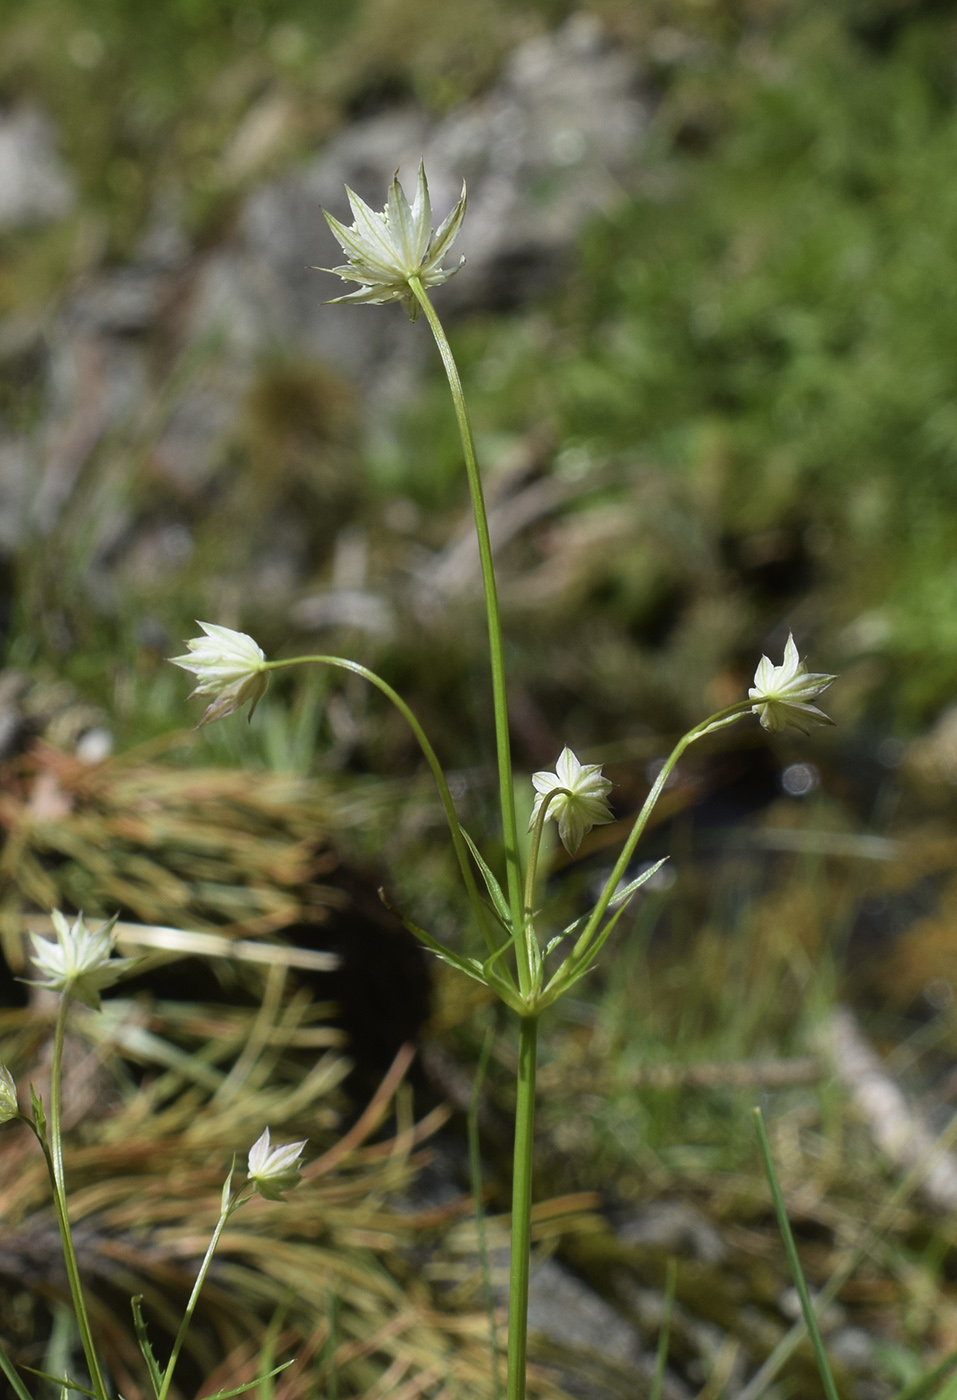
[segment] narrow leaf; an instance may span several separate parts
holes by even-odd
[[[0,1369],[6,1377],[18,1400],[31,1400],[30,1396],[11,1361],[7,1356],[4,1349],[0,1345]]]
[[[651,1388],[649,1394],[649,1400],[661,1400],[663,1392],[667,1363],[670,1326],[676,1288],[676,1264],[673,1258],[668,1260],[664,1304],[659,1336],[655,1369]]]
[[[483,877],[496,913],[507,929],[511,928],[511,913],[505,896],[499,883],[466,830],[460,826],[461,833]]]
[[[957,1351],[953,1351],[931,1370],[911,1381],[893,1396],[891,1400],[928,1400],[931,1392],[957,1362]],[[946,1400],[948,1393],[948,1386],[936,1393],[934,1400]],[[951,1377],[949,1386],[953,1385],[956,1377]]]
[[[141,1306],[142,1302],[142,1294],[131,1298],[131,1304],[134,1320],[134,1326],[139,1347],[146,1363],[154,1393],[158,1397],[161,1391],[163,1383],[163,1376],[149,1341]]]
[[[484,983],[484,978],[481,964],[474,960],[467,960],[441,943],[412,921],[403,916],[388,900],[383,890],[379,889],[379,897],[384,906],[399,918],[405,928],[422,942],[442,960],[471,977]]]
[[[204,1400],[229,1400],[229,1398],[246,1392],[273,1378],[293,1364],[294,1357],[269,1371],[237,1387],[231,1389],[218,1391],[211,1396],[204,1397]]]
[[[615,894],[611,899],[609,907],[614,908],[632,896],[635,892],[658,872],[670,857],[664,857],[645,871],[623,889]]]
[[[827,1400],[840,1400],[827,1356],[817,1317],[804,1276],[774,1165],[766,1129],[760,1108],[755,1108],[753,1112],[760,1150],[782,1239],[800,1301],[806,1327],[810,1338],[822,1383]]]
[[[42,1141],[46,1141],[47,1127],[46,1119],[42,1102],[31,1081],[30,1089],[31,1104],[35,1126]]]
[[[77,1391],[96,1400],[96,1396],[94,1391],[66,1377],[56,1376],[39,1369],[21,1363],[23,1369],[40,1378],[61,1388]]]

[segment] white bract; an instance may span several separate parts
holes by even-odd
[[[298,1160],[306,1144],[305,1140],[271,1147],[268,1126],[249,1151],[247,1167],[249,1179],[259,1193],[267,1199],[283,1200],[283,1192],[295,1186],[299,1180],[300,1164]]]
[[[533,774],[532,781],[537,793],[528,829],[534,827],[544,805],[548,803],[546,820],[557,819],[561,841],[570,854],[574,854],[586,834],[596,825],[609,823],[614,820],[606,797],[612,787],[611,781],[601,775],[601,765],[582,765],[567,745],[558,759],[555,771],[543,771]]]
[[[37,933],[32,935],[34,947],[32,962],[43,978],[29,984],[63,993],[69,991],[94,1011],[100,1007],[100,991],[116,982],[122,973],[135,964],[136,958],[112,958],[115,917],[95,933],[87,928],[82,914],[78,915],[72,927],[59,910],[51,913],[57,940],[53,943]]]
[[[752,702],[752,713],[758,716],[763,728],[777,733],[790,725],[806,732],[811,724],[829,724],[834,722],[811,702],[830,685],[835,677],[829,674],[807,672],[805,664],[800,661],[793,635],[789,634],[782,665],[774,666],[767,656],[763,656],[756,670],[753,687],[749,689],[749,698]]]
[[[217,698],[209,705],[200,722],[200,726],[228,715],[250,700],[250,720],[269,683],[265,653],[249,635],[218,625],[198,622],[206,635],[186,641],[187,655],[171,658],[173,664],[193,673],[198,682],[191,695],[213,695]]]
[[[432,228],[432,210],[424,167],[420,162],[417,191],[411,207],[396,175],[389,192],[386,207],[382,212],[375,211],[347,187],[349,201],[355,222],[349,229],[327,212],[325,218],[349,261],[345,266],[321,270],[361,284],[359,289],[333,301],[377,304],[400,301],[415,321],[421,308],[408,283],[416,276],[426,289],[442,284],[463,266],[464,257],[455,268],[443,269],[440,264],[459,230],[467,205],[464,182],[460,198],[438,230]]]
[[[0,1064],[0,1124],[7,1122],[17,1117],[19,1110],[18,1105],[16,1084],[9,1070],[4,1065]]]

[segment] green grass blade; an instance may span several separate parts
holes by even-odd
[[[817,1319],[800,1262],[773,1162],[768,1136],[760,1108],[754,1108],[753,1113],[762,1157],[772,1196],[775,1211],[791,1271],[800,1300],[805,1323],[812,1345],[827,1400],[840,1400],[830,1367]]]
[[[957,1350],[954,1350],[931,1370],[911,1381],[893,1396],[890,1400],[927,1400],[933,1388],[957,1362]],[[957,1372],[937,1395],[933,1400],[950,1400],[955,1393],[953,1388]]]
[[[957,1372],[949,1378],[941,1390],[939,1390],[933,1400],[957,1400]]]
[[[294,1295],[290,1292],[280,1303],[275,1310],[264,1335],[260,1350],[260,1375],[258,1379],[261,1386],[258,1400],[273,1400],[275,1389],[271,1382],[276,1372],[266,1370],[274,1365],[276,1349],[283,1325]]]
[[[2,1346],[0,1346],[0,1369],[6,1377],[18,1400],[32,1400],[17,1372]]]
[[[57,1376],[40,1369],[24,1365],[23,1369],[40,1378],[61,1388],[61,1393],[65,1390],[72,1390],[80,1393],[95,1400],[95,1392],[89,1388],[64,1376]]]
[[[670,1326],[675,1296],[677,1271],[675,1259],[669,1259],[667,1269],[664,1305],[658,1343],[655,1370],[649,1395],[649,1400],[661,1400],[667,1364]]]

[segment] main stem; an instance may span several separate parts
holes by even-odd
[[[527,1330],[534,1133],[537,1033],[538,1017],[527,1017],[520,1020],[519,1056],[514,1143],[509,1297],[507,1400],[524,1400],[526,1387]]]
[[[524,943],[524,916],[517,825],[510,748],[502,629],[486,507],[461,380],[447,337],[419,277],[412,277],[409,286],[425,313],[447,375],[462,443],[478,543],[488,625],[501,808],[507,868],[507,880],[520,987],[524,994],[531,989],[531,971]]]
[[[55,1028],[51,1080],[50,1111],[50,1145],[49,1168],[51,1173],[54,1199],[64,1258],[78,1330],[92,1385],[98,1400],[107,1400],[107,1390],[99,1365],[85,1303],[69,1220],[62,1149],[61,1116],[61,1077],[67,1013],[70,997],[67,989],[61,996]]]

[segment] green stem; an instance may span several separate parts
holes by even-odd
[[[753,1112],[761,1154],[781,1235],[799,1299],[827,1400],[840,1400],[830,1367],[815,1311],[804,1276],[774,1165],[768,1136],[760,1108],[755,1108]]]
[[[408,285],[424,311],[435,340],[449,383],[462,444],[476,530],[488,625],[500,795],[509,895],[521,991],[527,994],[531,985],[531,969],[522,943],[523,911],[518,833],[510,749],[502,629],[486,507],[461,380],[447,337],[420,279],[412,276]]]
[[[536,941],[534,923],[534,907],[540,849],[544,826],[552,800],[560,795],[573,796],[567,788],[556,787],[547,794],[537,814],[532,829],[525,883],[523,928],[524,932],[524,952],[530,972],[529,987],[525,994],[531,1004],[540,992],[542,981],[542,956]]]
[[[691,730],[680,739],[658,774],[637,817],[627,840],[607,880],[600,897],[592,912],[579,941],[585,947],[606,913],[657,802],[678,761],[690,745],[706,735],[732,724],[750,710],[750,702],[742,702],[716,713]]]
[[[488,1322],[491,1357],[493,1394],[494,1400],[501,1400],[499,1373],[499,1357],[494,1297],[487,1243],[486,1225],[482,1178],[479,1121],[481,1102],[481,1090],[494,1040],[494,1030],[491,1026],[487,1031],[474,1079],[467,1117],[467,1129],[471,1185],[474,1203],[480,1268],[482,1274],[484,1298]]]
[[[524,910],[526,927],[530,927],[533,918],[540,848],[545,822],[548,816],[548,809],[553,799],[559,796],[574,796],[568,788],[556,787],[547,793],[542,803],[532,828],[524,895]]]
[[[398,693],[385,681],[373,671],[350,659],[327,655],[308,655],[284,660],[268,662],[263,669],[276,670],[302,664],[321,664],[348,671],[363,677],[388,698],[402,714],[412,731],[431,770],[449,827],[454,847],[472,909],[491,952],[496,952],[497,944],[489,925],[484,904],[480,898],[450,790],[437,755],[415,714]]]
[[[534,1135],[537,1017],[523,1017],[520,1022],[519,1063],[518,1067],[513,1172],[509,1299],[507,1400],[524,1400],[526,1387],[527,1328]]]
[[[228,1219],[249,1197],[241,1198],[231,1204],[228,1197],[232,1175],[231,1171],[223,1193],[223,1203],[218,1221],[198,1273],[171,1352],[157,1400],[166,1400],[171,1386],[174,1372],[187,1332],[216,1249]]]
[[[97,1356],[84,1297],[68,1214],[62,1146],[61,1115],[61,1084],[63,1051],[70,990],[68,986],[62,993],[55,1026],[51,1081],[49,1150],[38,1132],[37,1135],[47,1161],[65,1264],[78,1330],[93,1388],[98,1400],[107,1400],[107,1390]]]

